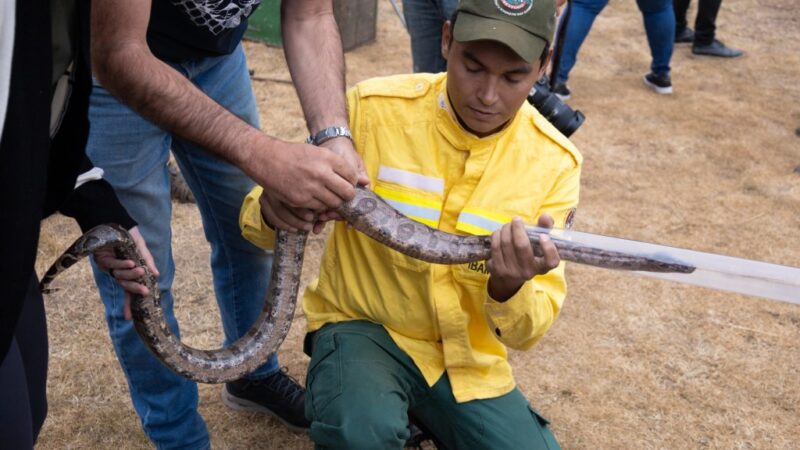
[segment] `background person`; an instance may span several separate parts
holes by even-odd
[[[717,15],[721,6],[722,0],[698,0],[698,7],[695,22],[695,30],[688,28],[687,15],[690,0],[673,0],[673,4],[676,23],[675,43],[692,43],[692,50],[693,54],[731,58],[741,56],[744,52],[738,49],[728,47],[720,41],[715,38],[715,24]]]
[[[675,18],[670,0],[637,0],[637,5],[642,13],[648,43],[650,48],[652,60],[649,73],[644,76],[643,80],[645,84],[659,94],[672,94],[672,84],[670,74],[670,62],[673,50],[673,44],[675,29]],[[566,29],[554,91],[563,98],[568,98],[570,94],[567,84],[571,70],[576,63],[579,50],[590,30],[595,19],[608,3],[608,0],[572,0],[572,10],[570,19]]]
[[[458,4],[458,0],[403,0],[403,14],[410,39],[413,68],[413,72],[417,73],[421,72],[438,73],[446,71],[446,61],[441,52],[442,25],[451,17]]]

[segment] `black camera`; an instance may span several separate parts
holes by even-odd
[[[544,75],[535,83],[528,96],[527,100],[564,135],[569,137],[581,126],[585,119],[585,117],[580,111],[574,110],[561,100],[551,89],[548,76]]]

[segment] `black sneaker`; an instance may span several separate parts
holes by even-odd
[[[693,43],[695,34],[691,28],[686,27],[682,30],[677,32],[674,41],[676,43]]]
[[[554,88],[553,91],[556,95],[561,101],[565,101],[569,100],[571,96],[571,92],[564,83],[557,83]]]
[[[307,432],[311,424],[305,417],[304,409],[305,389],[286,373],[286,369],[284,368],[274,374],[264,379],[254,380],[242,379],[227,383],[222,389],[222,398],[225,405],[236,410],[265,413],[276,418],[294,432]]]
[[[714,39],[709,45],[700,45],[694,44],[692,47],[692,52],[693,54],[718,57],[731,58],[742,56],[744,52],[738,49],[728,47],[719,40]]]
[[[649,73],[644,76],[643,80],[645,84],[659,94],[672,94],[673,91],[670,76],[668,75],[657,75],[653,73]]]

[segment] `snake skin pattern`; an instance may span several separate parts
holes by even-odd
[[[40,282],[42,293],[50,292],[49,285],[57,275],[81,259],[104,247],[112,246],[120,259],[132,259],[145,268],[146,273],[139,281],[146,285],[150,293],[146,296],[133,295],[131,307],[135,328],[145,343],[162,362],[175,372],[194,381],[206,383],[221,383],[238,379],[258,368],[280,345],[288,333],[296,306],[307,233],[278,231],[270,286],[261,315],[247,333],[228,347],[214,350],[200,350],[183,345],[167,326],[160,303],[156,279],[147,268],[128,232],[118,225],[101,225],[87,232],[56,260]],[[488,259],[491,251],[490,236],[460,236],[439,231],[405,217],[367,189],[357,188],[355,197],[338,209],[339,213],[357,230],[391,248],[418,259],[432,263],[455,264]],[[606,251],[551,237],[563,260],[607,268],[625,270],[690,273],[694,267],[664,258]],[[540,231],[528,230],[534,250],[538,253]]]

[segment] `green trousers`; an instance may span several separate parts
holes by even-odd
[[[433,387],[429,387],[422,375],[408,355],[399,349],[382,326],[364,321],[352,321],[327,325],[306,337],[305,350],[311,357],[307,376],[306,415],[312,422],[310,434],[318,449],[377,450],[402,449],[409,436],[409,415],[435,437],[439,449],[476,449],[509,450],[540,449],[555,450],[559,447],[544,418],[531,408],[519,389],[495,398],[456,403],[447,374],[443,375]]]

